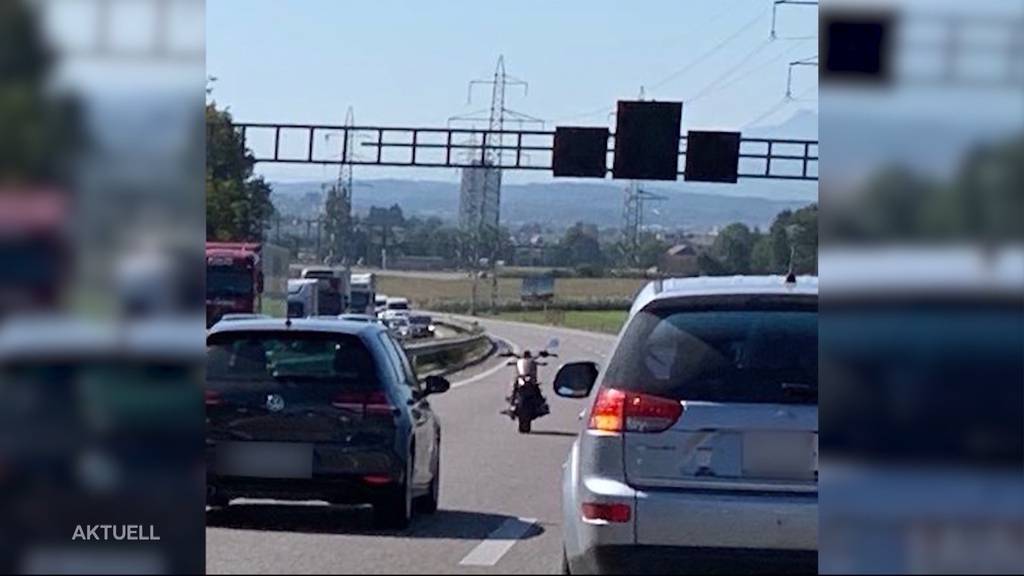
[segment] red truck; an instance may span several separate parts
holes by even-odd
[[[32,310],[51,310],[59,307],[70,277],[72,256],[67,227],[70,204],[69,196],[61,190],[47,188],[16,189],[0,189],[0,318],[7,314]]]
[[[206,311],[207,327],[211,326],[227,314],[264,314],[276,317],[285,317],[287,309],[287,285],[289,262],[289,254],[286,249],[269,244],[252,242],[206,242]]]

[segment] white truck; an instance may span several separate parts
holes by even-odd
[[[384,312],[387,308],[386,304],[389,297],[384,294],[376,294],[374,300],[375,308],[375,312],[378,316]]]
[[[307,266],[301,272],[301,279],[317,279],[319,288],[319,293],[316,313],[311,315],[335,316],[344,313],[348,310],[350,295],[350,273],[349,268],[324,266]]]
[[[287,309],[289,318],[300,318],[313,316],[319,313],[319,288],[320,280],[313,278],[288,279],[288,307]]]
[[[408,299],[403,297],[388,297],[386,303],[384,314],[395,316],[408,316],[411,312],[410,304]]]
[[[352,274],[350,284],[350,299],[349,312],[359,314],[376,314],[376,276],[372,273],[365,273],[363,274]]]

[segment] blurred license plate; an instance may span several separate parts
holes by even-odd
[[[1021,551],[1024,546],[1024,523],[971,521],[947,522],[921,522],[911,525],[907,538],[908,566],[909,571],[920,573],[977,574],[1024,574],[1024,555]]]
[[[216,466],[219,474],[231,476],[242,476],[264,478],[286,478],[299,479],[312,477],[313,444],[274,442],[227,442],[218,445]]]
[[[743,445],[742,468],[744,476],[767,478],[812,479],[817,468],[817,435],[812,433],[792,432],[753,432],[743,434]]]

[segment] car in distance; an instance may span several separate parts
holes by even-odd
[[[410,304],[408,299],[403,297],[388,297],[385,306],[385,312],[398,315],[408,315],[411,310]]]
[[[584,415],[585,426],[572,447],[563,477],[564,571],[571,573],[677,573],[681,570],[817,572],[817,354],[817,278],[762,277],[668,279],[648,285],[634,301],[627,323],[603,372],[591,362],[569,363],[560,368],[553,385],[558,396],[585,398],[597,384],[593,402]]]
[[[409,326],[409,336],[414,339],[434,337],[435,330],[431,316],[422,314],[410,314],[408,318]]]
[[[441,377],[429,377],[421,384],[408,358],[386,329],[377,324],[315,319],[256,319],[217,324],[207,336],[206,402],[207,502],[210,507],[227,506],[233,498],[246,497],[372,504],[378,525],[402,529],[410,522],[414,507],[426,512],[436,511],[439,496],[440,424],[430,406],[428,396],[446,391],[450,385]]]
[[[386,318],[384,321],[388,328],[395,337],[401,340],[410,339],[411,337],[411,325],[408,317],[404,315],[399,315]]]

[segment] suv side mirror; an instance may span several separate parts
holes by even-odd
[[[585,398],[589,395],[597,379],[599,371],[597,364],[593,362],[574,362],[565,364],[560,368],[554,380],[553,386],[555,394],[561,397],[572,398]]]
[[[450,383],[446,378],[434,375],[436,376],[428,376],[424,382],[424,390],[426,395],[438,394],[446,392],[450,389]]]

